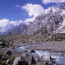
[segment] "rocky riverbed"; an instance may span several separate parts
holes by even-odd
[[[16,59],[17,57],[19,58],[20,57],[25,55],[27,55],[26,59],[27,58],[26,61],[30,62],[29,60],[32,58],[32,55],[38,64],[37,65],[42,65],[42,64],[44,65],[43,62],[45,63],[45,62],[48,62],[48,65],[50,62],[53,65],[52,63],[54,63],[55,62],[55,65],[65,65],[65,44],[64,41],[58,42],[57,40],[56,42],[51,42],[49,41],[49,42],[40,42],[35,44],[27,43],[26,44],[21,44],[16,47],[6,47],[6,48],[0,48],[0,50],[2,52],[12,51],[12,55],[16,56]],[[51,59],[50,59],[51,56]],[[49,59],[47,60],[47,59]],[[40,63],[42,63],[40,64]],[[24,54],[23,53],[24,53]],[[22,54],[23,54],[23,55]],[[14,62],[14,61],[13,61]],[[39,62],[39,63],[38,62]]]
[[[47,43],[41,43],[41,44],[29,44],[29,45],[26,45],[22,47],[19,47],[19,48],[15,48],[19,53],[21,53],[25,51],[30,54],[30,52],[33,49],[35,51],[34,53],[31,53],[33,57],[33,56],[39,58],[42,61],[42,59],[41,58],[43,57],[43,55],[50,54],[51,55],[51,57],[55,63],[56,62],[58,65],[65,65],[65,52],[63,52],[61,50],[62,47],[59,48],[57,45],[56,48],[55,47],[52,47],[52,51],[49,49],[48,50],[47,49],[46,50],[44,49],[45,48],[45,44],[47,46],[47,48],[51,48],[47,46]],[[58,50],[58,48],[60,49]],[[60,43],[59,43],[60,44]],[[48,44],[49,45],[49,44]],[[51,45],[51,44],[50,44]],[[54,44],[53,44],[54,45]],[[58,48],[57,48],[58,47]],[[57,50],[56,50],[57,49]]]

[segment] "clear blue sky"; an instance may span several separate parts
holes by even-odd
[[[26,11],[21,8],[17,8],[16,5],[23,6],[27,4],[28,3],[35,4],[39,4],[40,5],[45,9],[53,5],[56,5],[54,4],[43,4],[42,0],[0,0],[0,19],[7,19],[15,21],[20,20],[24,20],[28,18],[29,18],[27,11]],[[24,14],[25,14],[25,15],[24,16]]]

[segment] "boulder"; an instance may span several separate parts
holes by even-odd
[[[40,59],[36,57],[35,60],[38,61]]]
[[[3,56],[2,59],[4,61],[6,61],[8,58],[5,56]]]
[[[22,53],[21,57],[22,56],[23,57],[27,57],[27,54],[26,53]]]
[[[45,61],[50,61],[51,59],[51,55],[50,54],[47,54],[43,55],[41,59]]]
[[[36,65],[47,65],[47,62],[37,62]]]
[[[6,54],[6,55],[11,56],[12,54],[12,52],[11,51],[7,51]]]
[[[53,65],[58,65],[55,63],[53,63]]]
[[[48,63],[47,62],[43,62],[43,65],[48,65]]]
[[[35,51],[33,50],[31,50],[30,53],[35,53]]]
[[[32,55],[31,61],[31,65],[35,65],[36,63],[36,62],[33,56]]]
[[[18,64],[16,65],[28,65],[30,64],[26,61],[18,61]]]
[[[6,64],[8,64],[9,60],[8,58],[6,61]]]
[[[27,54],[26,53],[22,53],[21,58],[21,60],[25,60],[27,58]]]
[[[0,60],[2,60],[2,56],[4,56],[0,54]]]
[[[1,65],[8,65],[6,63],[2,63]]]
[[[53,63],[54,62],[50,61],[49,60],[48,65],[53,65]]]
[[[21,56],[17,57],[16,57],[13,63],[13,65],[17,65],[19,60],[21,59]]]
[[[42,63],[38,63],[35,65],[44,65]]]

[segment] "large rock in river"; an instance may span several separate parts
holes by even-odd
[[[50,61],[51,59],[51,55],[50,54],[47,54],[43,55],[41,59],[45,61]]]
[[[26,53],[22,53],[21,58],[21,60],[25,60],[27,56],[27,54]]]
[[[21,59],[21,56],[17,57],[16,57],[13,63],[13,65],[17,65],[19,60]]]
[[[37,62],[36,65],[47,65],[47,62]]]

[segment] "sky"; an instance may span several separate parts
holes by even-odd
[[[40,14],[46,9],[50,7],[55,5],[57,3],[61,2],[65,2],[65,0],[0,0],[0,27],[5,27],[9,24],[15,25],[16,26],[20,24],[21,23],[23,23],[34,20],[34,18]]]
[[[47,8],[53,5],[54,4],[46,4],[48,5],[43,4],[42,0],[0,0],[0,19],[8,19],[12,21],[12,20],[15,21],[20,20],[24,20],[31,17],[28,16],[28,12],[23,9],[22,7],[26,5],[26,4],[30,4],[34,5],[35,4],[36,5],[37,4],[42,6],[40,7]],[[21,7],[18,7],[19,6]]]

